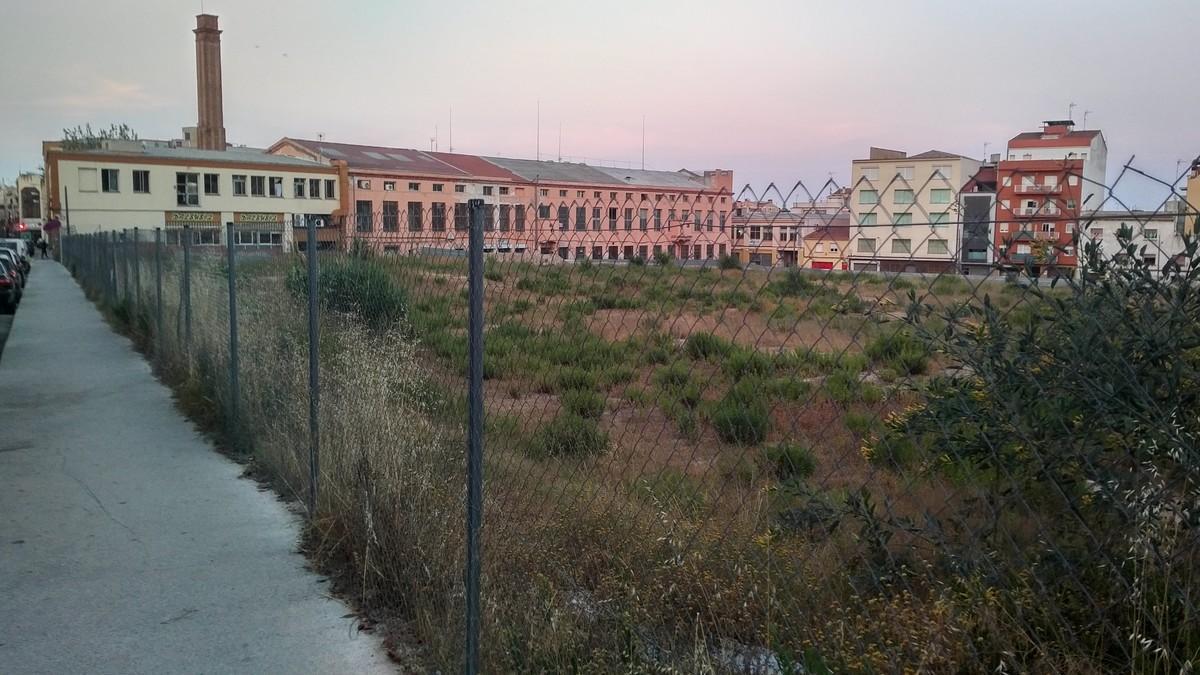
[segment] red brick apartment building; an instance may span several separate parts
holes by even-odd
[[[1100,208],[1105,196],[1106,143],[1100,130],[1075,130],[1073,121],[1046,121],[1041,131],[1020,133],[1009,141],[1006,155],[998,164],[996,172],[995,242],[996,260],[1002,268],[1014,269],[1030,265],[1036,273],[1046,275],[1072,275],[1078,263],[1077,239],[1080,219]]]
[[[418,248],[463,250],[467,242],[469,199],[482,199],[485,206],[485,248],[488,252],[556,256],[565,260],[626,260],[668,254],[675,258],[709,260],[725,255],[731,248],[732,172],[727,170],[669,172],[605,167],[577,163],[505,158],[284,138],[268,150],[273,153],[324,162],[341,167],[343,235],[346,240],[359,239],[386,252],[407,252]]]

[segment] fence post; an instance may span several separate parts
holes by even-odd
[[[475,675],[479,672],[480,658],[480,534],[482,506],[483,366],[483,266],[483,231],[484,205],[482,199],[471,199],[469,203],[469,245],[468,268],[469,316],[468,328],[469,348],[468,386],[467,526],[465,586],[466,602],[466,656],[465,673]]]
[[[115,250],[116,246],[116,231],[114,230],[109,232],[105,242],[106,254],[106,279],[107,293],[110,307],[115,304],[117,295],[117,271]]]
[[[233,222],[227,222],[226,227],[227,249],[228,306],[229,322],[229,352],[230,418],[229,427],[232,433],[236,433],[238,414],[239,386],[238,373],[239,368],[238,357],[238,340],[236,286],[236,271],[234,226]]]
[[[309,351],[309,430],[310,436],[309,459],[309,499],[308,510],[310,519],[315,518],[319,487],[319,398],[320,394],[319,369],[318,274],[316,218],[309,218],[307,225],[307,241],[306,245],[308,284],[308,329]]]
[[[184,345],[185,353],[190,359],[192,338],[192,315],[190,285],[191,277],[191,241],[192,235],[190,225],[184,224],[182,233],[183,239],[184,268],[181,288],[183,296],[184,336]]]
[[[135,309],[140,309],[141,302],[140,293],[140,229],[137,227],[133,227],[133,239],[132,244],[133,254],[133,258],[132,262],[133,266],[134,288],[134,305]]]
[[[155,273],[155,294],[156,346],[155,353],[161,363],[162,354],[164,346],[162,280],[161,251],[162,237],[162,229],[155,227],[155,251],[154,255]]]
[[[119,243],[119,247],[121,258],[121,272],[122,300],[127,303],[130,297],[129,288],[130,267],[129,262],[129,251],[128,247],[129,241],[129,228],[124,228],[121,232],[121,238]]]

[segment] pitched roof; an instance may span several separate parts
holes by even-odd
[[[974,159],[972,158],[957,154],[934,149],[914,155],[908,157],[907,159],[917,160],[936,159]]]
[[[803,236],[805,240],[849,240],[850,236],[850,227],[847,225],[829,225],[831,226],[821,227]]]
[[[529,182],[558,182],[600,184],[616,184],[612,177],[586,164],[577,163],[491,157],[483,157],[489,162],[508,170]]]
[[[299,169],[323,168],[328,169],[327,165],[317,161],[269,153],[262,149],[239,147],[229,148],[225,150],[212,150],[184,147],[174,147],[153,145],[133,149],[88,149],[67,151],[71,153],[90,154],[117,157],[146,157],[187,161],[226,162],[238,164],[258,164],[280,166],[294,166]]]
[[[328,160],[343,160],[350,168],[408,173],[443,175],[449,177],[466,177],[468,173],[442,161],[428,153],[413,149],[339,143],[290,138],[285,139]]]
[[[426,154],[474,177],[511,181],[520,181],[521,177],[506,169],[479,156],[457,153],[427,152]]]

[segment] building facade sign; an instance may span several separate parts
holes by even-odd
[[[164,211],[164,221],[167,226],[181,226],[185,225],[200,226],[220,226],[220,212],[192,211]]]
[[[285,221],[285,215],[281,212],[277,213],[267,212],[235,212],[233,215],[233,220],[236,225],[282,225]]]

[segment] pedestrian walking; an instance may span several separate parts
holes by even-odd
[[[42,260],[48,258],[47,252],[48,248],[47,241],[43,238],[38,241],[37,246],[41,253]]]

